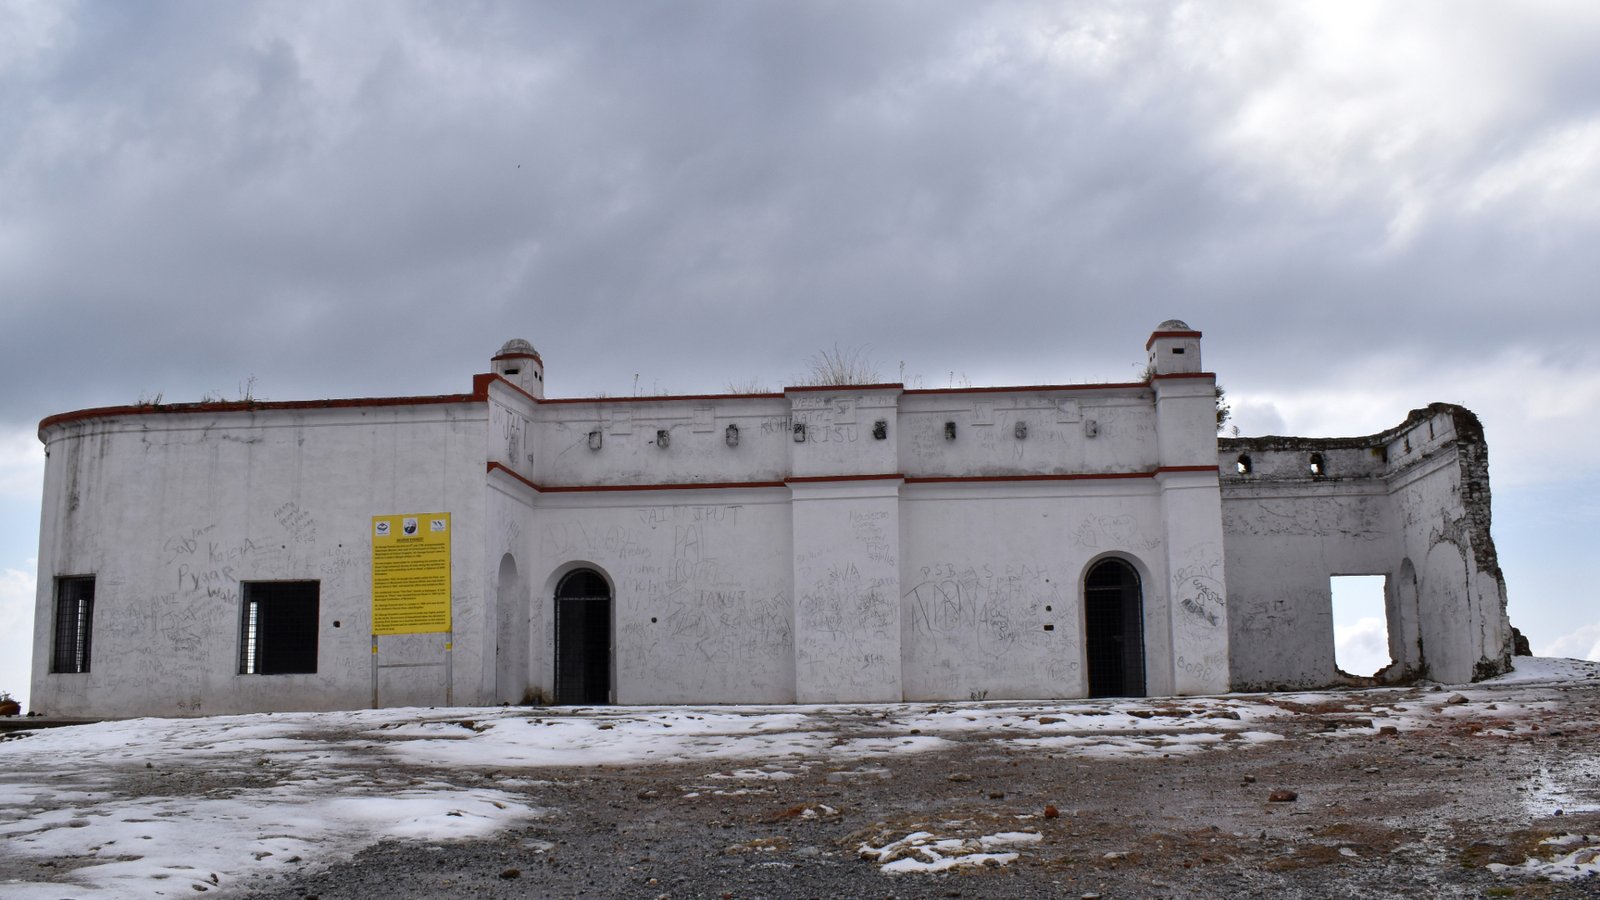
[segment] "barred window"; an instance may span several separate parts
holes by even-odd
[[[55,578],[55,629],[50,671],[54,673],[86,673],[90,671],[92,626],[95,580],[94,576],[71,576]]]
[[[320,582],[315,581],[279,581],[275,582],[241,582],[242,598],[239,667],[239,674],[282,674],[315,673],[317,669],[317,656]]]

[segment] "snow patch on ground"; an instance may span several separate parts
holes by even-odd
[[[786,780],[797,778],[801,774],[774,768],[761,768],[759,769],[740,769],[729,772],[718,772],[707,775],[706,778],[719,779]]]
[[[560,767],[704,761],[708,759],[767,759],[811,755],[825,748],[826,741],[804,717],[786,713],[761,716],[695,716],[673,713],[653,713],[627,717],[529,716],[521,709],[512,714],[497,712],[478,719],[475,729],[439,736],[423,722],[367,732],[370,736],[387,738],[386,750],[405,763],[425,766]]]
[[[1539,771],[1518,788],[1519,802],[1530,817],[1600,812],[1600,802],[1590,798],[1594,796],[1594,781],[1591,772],[1600,771],[1600,758],[1592,756],[1578,756],[1568,760],[1559,768],[1541,767]]]
[[[32,809],[32,815],[0,824],[8,853],[67,862],[77,896],[145,896],[160,890],[189,892],[231,885],[242,877],[296,868],[319,856],[345,856],[381,838],[444,840],[481,837],[538,813],[513,795],[493,790],[441,790],[435,785],[375,797],[367,787],[307,780],[275,788],[242,790],[226,798],[194,797],[107,800],[93,805]],[[0,892],[9,898],[58,898],[66,884],[6,884]],[[54,802],[47,788],[33,793],[34,801]]]
[[[528,798],[550,782],[531,777],[538,768],[695,763],[716,770],[703,790],[765,791],[786,778],[821,777],[830,783],[890,778],[896,756],[939,751],[975,732],[1003,744],[1071,756],[1153,757],[1283,739],[1264,727],[1300,715],[1315,715],[1337,726],[1331,734],[1371,733],[1388,724],[1403,732],[1438,728],[1441,748],[1450,749],[1451,728],[1510,734],[1564,727],[1565,712],[1552,702],[1517,700],[1505,685],[1600,679],[1600,663],[1521,657],[1513,674],[1480,684],[1421,693],[1416,688],[1168,699],[927,703],[856,706],[520,708],[397,709],[118,721],[48,730],[0,744],[0,836],[9,854],[57,863],[37,876],[56,880],[0,885],[5,897],[142,896],[210,890],[288,865],[316,867],[386,838],[444,840],[481,837],[545,812]],[[1001,834],[970,838],[906,836],[897,850],[862,845],[902,871],[938,871],[970,865],[1003,865],[1016,857]],[[1528,791],[1539,806],[1581,806],[1580,785],[1553,772]],[[1550,863],[1579,872],[1594,864],[1593,841]],[[441,773],[418,779],[410,765]],[[815,807],[807,817],[834,814],[829,807]]]
[[[1600,662],[1586,660],[1551,657],[1519,657],[1512,657],[1513,671],[1500,676],[1476,683],[1480,686],[1597,680],[1600,679]]]
[[[941,838],[928,831],[917,831],[876,848],[864,842],[857,849],[861,858],[877,863],[884,874],[934,873],[967,867],[994,867],[1008,864],[1020,858],[1019,852],[992,852],[994,848],[1039,843],[1043,836],[1033,832],[1006,832],[981,836],[975,839]]]
[[[1173,734],[1145,737],[1123,736],[1088,736],[1066,735],[1057,737],[1023,738],[1006,742],[1014,746],[1051,750],[1072,755],[1105,759],[1121,757],[1141,758],[1187,754],[1207,749],[1231,745],[1238,746],[1284,739],[1282,735],[1266,732],[1229,732],[1225,735],[1212,733],[1190,734]]]
[[[943,749],[961,732],[979,730],[1067,753],[1126,755],[1181,752],[1263,737],[1243,726],[1285,714],[1261,701],[1211,698],[1183,702],[1147,701],[803,707],[621,708],[585,710],[473,709],[406,709],[229,716],[194,719],[139,719],[47,730],[0,745],[0,835],[15,854],[61,862],[40,875],[59,880],[4,885],[8,897],[149,895],[178,885],[185,893],[209,890],[283,868],[323,865],[383,839],[447,840],[480,837],[542,813],[518,789],[538,788],[545,782],[517,775],[529,769],[736,760],[757,765],[728,768],[707,778],[769,783],[803,776],[814,764],[855,766],[827,773],[827,781],[892,777],[885,759]],[[962,850],[935,847],[908,858],[902,870],[1005,864],[1015,853],[995,851],[993,840]],[[467,774],[437,781],[412,778],[409,765]],[[171,796],[149,798],[150,782],[180,788]]]
[[[1290,714],[1265,700],[1216,697],[1166,702],[1158,700],[1080,702],[1069,704],[994,704],[931,708],[920,714],[911,713],[893,721],[891,726],[909,731],[948,733],[983,731],[992,733],[1004,728],[1055,733],[1206,731],[1244,729],[1251,723],[1284,718]]]
[[[1486,867],[1497,874],[1512,873],[1532,878],[1541,878],[1553,881],[1568,881],[1589,876],[1600,875],[1600,835],[1583,835],[1566,834],[1546,839],[1540,843],[1557,851],[1570,847],[1574,848],[1552,859],[1529,858],[1516,867],[1492,862]]]

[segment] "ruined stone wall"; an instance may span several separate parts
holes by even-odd
[[[1491,514],[1487,448],[1480,421],[1469,410],[1446,404],[1437,404],[1416,412],[1388,442],[1387,451],[1397,474],[1391,477],[1408,560],[1416,567],[1419,634],[1427,676],[1445,682],[1491,677],[1509,670],[1513,636],[1506,613],[1506,590],[1490,530]]]
[[[1232,627],[1230,643],[1234,686],[1239,689],[1301,688],[1355,682],[1375,673],[1342,673],[1335,667],[1329,577],[1337,575],[1384,575],[1392,666],[1375,675],[1381,682],[1423,677],[1459,682],[1499,673],[1508,666],[1510,630],[1505,616],[1504,589],[1489,532],[1487,453],[1476,417],[1460,407],[1438,404],[1412,413],[1399,427],[1369,437],[1342,439],[1260,438],[1220,440],[1218,451]]]

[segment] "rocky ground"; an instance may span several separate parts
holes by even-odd
[[[1558,859],[1571,849],[1600,847],[1600,688],[1595,685],[1474,691],[1465,703],[1444,703],[1460,693],[1364,692],[1277,701],[1290,715],[1262,727],[1286,739],[1176,754],[1105,758],[999,744],[989,730],[964,733],[946,750],[881,759],[862,765],[788,763],[729,778],[738,768],[683,765],[547,771],[528,793],[549,814],[488,840],[447,844],[382,843],[324,871],[298,873],[258,886],[258,897],[604,896],[609,897],[1367,897],[1600,896],[1600,877],[1553,882],[1571,871],[1522,868],[1529,859]],[[873,851],[918,832],[966,844],[933,853],[955,859],[973,852],[1016,857],[931,873],[888,874]],[[840,733],[874,734],[874,715],[863,710],[839,717]],[[1419,727],[1385,733],[1383,723],[1410,705]],[[1180,704],[1150,704],[1156,718],[1181,716]],[[1542,842],[1564,835],[1589,835],[1562,848]],[[1509,703],[1527,713],[1511,720],[1496,714]],[[900,857],[927,864],[929,855],[912,849]],[[974,838],[1032,834],[982,845]]]
[[[265,898],[426,897],[1202,897],[1599,897],[1600,790],[1600,673],[1584,680],[1550,683],[1174,700],[844,707],[806,713],[810,749],[739,753],[744,745],[722,746],[714,760],[668,754],[668,760],[532,766],[524,759],[444,765],[386,752],[411,727],[352,725],[336,739],[370,764],[361,778],[381,792],[427,787],[455,797],[482,796],[532,811],[471,839],[377,840],[350,854],[304,859],[257,849],[273,867],[232,876],[195,868],[192,879],[141,882],[164,896],[228,895]],[[100,845],[45,857],[22,837],[49,839],[100,813],[83,812],[54,829],[26,831],[43,813],[0,815],[0,833],[18,852],[0,853],[0,896],[91,896],[75,888],[105,855]],[[265,755],[230,766],[129,763],[113,789],[128,798],[238,796],[293,779],[290,768]],[[426,727],[455,731],[463,748],[497,728],[534,732],[577,723],[620,733],[643,714],[622,710],[513,709],[496,712],[494,721],[442,720]],[[0,769],[0,789],[24,777]]]

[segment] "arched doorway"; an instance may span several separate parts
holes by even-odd
[[[1132,565],[1120,559],[1109,558],[1096,563],[1087,574],[1084,585],[1085,630],[1089,697],[1142,696],[1146,694],[1142,621],[1142,596],[1139,577]]]
[[[555,699],[558,704],[581,705],[604,704],[610,702],[612,606],[609,586],[601,574],[589,569],[579,569],[565,575],[558,584],[555,594]]]
[[[503,556],[499,566],[496,598],[497,616],[496,641],[496,700],[508,703],[521,703],[528,689],[529,609],[514,557],[508,553]]]

